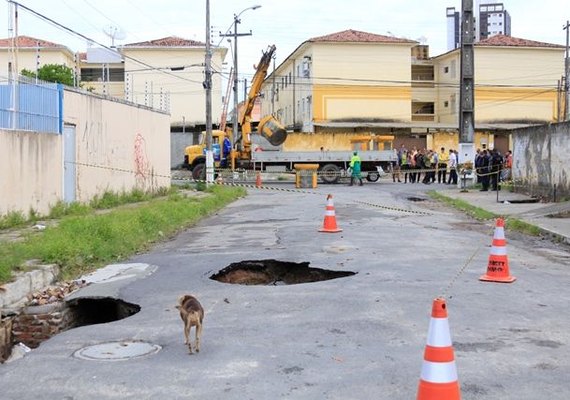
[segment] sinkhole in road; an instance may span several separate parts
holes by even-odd
[[[357,274],[352,271],[340,271],[309,267],[310,262],[303,262],[299,263],[269,259],[265,260],[249,260],[233,263],[214,274],[210,276],[210,279],[224,283],[246,285],[287,285],[316,282],[346,277]]]
[[[0,320],[0,362],[11,361],[20,358],[24,355],[26,347],[33,349],[38,347],[44,341],[60,333],[73,328],[84,326],[111,322],[127,318],[139,312],[141,308],[139,305],[130,303],[110,297],[78,297],[64,301],[60,301],[39,305],[28,306],[16,313]],[[12,348],[13,343],[19,343],[26,346]]]
[[[129,303],[119,299],[108,297],[80,297],[67,301],[67,306],[73,316],[73,327],[97,324],[111,322],[127,318],[139,312],[141,308],[138,304]]]

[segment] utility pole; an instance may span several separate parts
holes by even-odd
[[[461,41],[460,55],[461,61],[460,83],[459,136],[460,134],[458,157],[458,163],[462,164],[469,163],[474,164],[475,153],[474,144],[474,50],[473,41],[474,43],[474,31],[473,0],[462,0]],[[458,181],[460,186],[467,186],[466,175]],[[470,181],[474,178],[474,174],[470,174]]]
[[[238,33],[237,30],[238,24],[241,23],[240,17],[243,12],[250,9],[254,10],[261,7],[261,5],[254,5],[256,6],[249,7],[243,10],[238,14],[234,14],[234,33],[223,34],[222,32],[219,33],[221,37],[233,37],[234,43],[234,83],[233,81],[234,111],[232,120],[233,130],[233,138],[231,141],[233,145],[238,138],[238,120],[239,116],[238,107],[238,53],[237,38],[243,36],[251,36],[252,34],[251,29],[249,33]]]
[[[473,0],[462,0],[462,10],[461,33],[462,37],[460,55],[461,53],[460,96],[460,143],[473,143],[474,137],[474,58],[473,35],[474,30],[473,7]]]
[[[211,58],[212,60],[210,37],[210,4],[209,0],[206,0],[206,43],[205,66],[205,80],[203,85],[206,91],[206,109],[205,107],[206,115],[206,183],[213,183],[214,179],[214,163],[212,151],[212,95],[211,91],[212,87],[211,66]]]
[[[565,120],[570,122],[570,21],[566,21],[566,24],[563,29],[566,31],[566,57],[564,60],[564,90],[566,93],[566,98],[565,105],[566,113]]]

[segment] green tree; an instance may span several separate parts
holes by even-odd
[[[62,64],[47,64],[38,69],[37,78],[38,78],[44,81],[60,83],[70,86],[74,86],[74,75],[72,69]],[[26,76],[32,78],[36,78],[36,73],[26,69],[21,70],[21,75]]]

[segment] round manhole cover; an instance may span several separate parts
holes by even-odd
[[[73,355],[74,357],[86,360],[120,361],[154,354],[161,350],[161,346],[139,341],[120,341],[118,342],[113,342],[103,343],[85,347],[76,351]]]

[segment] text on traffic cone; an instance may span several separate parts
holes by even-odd
[[[319,231],[320,232],[334,233],[343,231],[337,225],[335,211],[333,202],[332,197],[333,197],[330,193],[327,197],[327,202],[323,226]]]
[[[510,275],[509,269],[509,265],[506,247],[506,242],[504,232],[504,221],[501,217],[496,220],[496,226],[494,232],[493,240],[488,261],[487,272],[479,278],[482,281],[510,283],[516,280],[516,278]]]

